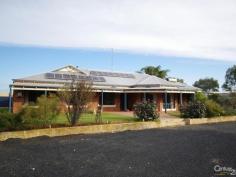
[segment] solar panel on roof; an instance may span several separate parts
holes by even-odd
[[[71,76],[68,74],[63,74],[63,79],[71,79]]]
[[[106,72],[95,71],[91,71],[90,74],[90,75],[97,76],[103,76],[114,77],[129,78],[134,78],[134,75],[132,74],[120,73]]]
[[[45,76],[46,79],[50,79],[65,80],[73,80],[88,81],[101,82],[105,82],[105,78],[96,76],[86,76],[82,75],[68,74],[62,74],[46,73]]]
[[[55,79],[62,79],[62,74],[55,74]]]
[[[54,77],[55,77],[53,73],[46,73],[45,76],[47,79],[54,79]]]

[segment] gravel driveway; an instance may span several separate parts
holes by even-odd
[[[115,176],[120,177],[131,176],[135,177],[148,176],[214,176],[214,165],[219,165],[229,167],[236,169],[236,123],[219,124],[187,126],[172,128],[166,128],[138,131],[129,131],[120,133],[91,135],[77,135],[52,138],[44,137],[30,139],[26,140],[12,139],[4,142],[0,142],[0,177],[6,177],[14,176],[21,177],[65,177],[92,176],[110,177]]]

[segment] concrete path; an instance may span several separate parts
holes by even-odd
[[[162,112],[161,114],[160,112],[160,119],[178,119],[180,118],[171,115],[167,113]],[[118,115],[129,116],[133,116],[133,111],[121,111],[119,112],[109,112],[109,113]]]
[[[109,113],[119,115],[127,116],[131,116],[132,118],[133,114],[133,111],[120,111],[118,112],[107,112]]]

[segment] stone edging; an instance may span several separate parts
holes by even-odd
[[[160,122],[141,122],[129,123],[111,124],[95,125],[85,126],[69,127],[57,128],[43,129],[29,130],[23,131],[1,132],[0,135],[0,141],[4,141],[11,138],[16,138],[25,139],[42,136],[47,136],[52,137],[69,135],[82,134],[110,133],[119,132],[130,130],[137,130],[150,129],[164,127],[175,126],[192,125],[199,124],[216,123],[223,122],[236,121],[236,115],[231,117],[207,118],[197,119],[175,119],[163,120]]]
[[[209,118],[193,119],[187,119],[186,121],[186,125],[192,125],[201,124],[216,123],[225,122],[236,121],[236,116],[229,116],[227,117],[223,117]]]

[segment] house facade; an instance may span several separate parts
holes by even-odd
[[[145,100],[155,102],[157,105],[158,112],[167,111],[174,111],[179,109],[180,105],[186,104],[194,98],[194,93],[200,90],[196,87],[188,86],[187,84],[174,81],[169,81],[150,75],[139,73],[131,73],[109,72],[82,69],[72,66],[65,66],[65,67],[57,69],[53,71],[18,79],[13,79],[13,82],[10,86],[10,102],[10,108],[13,112],[17,112],[21,110],[22,106],[31,102],[35,102],[39,96],[43,94],[47,95],[51,93],[57,93],[66,83],[70,83],[72,80],[83,81],[81,80],[91,81],[96,92],[95,96],[88,106],[90,110],[95,110],[98,105],[102,105],[104,111],[132,111],[134,104]]]

